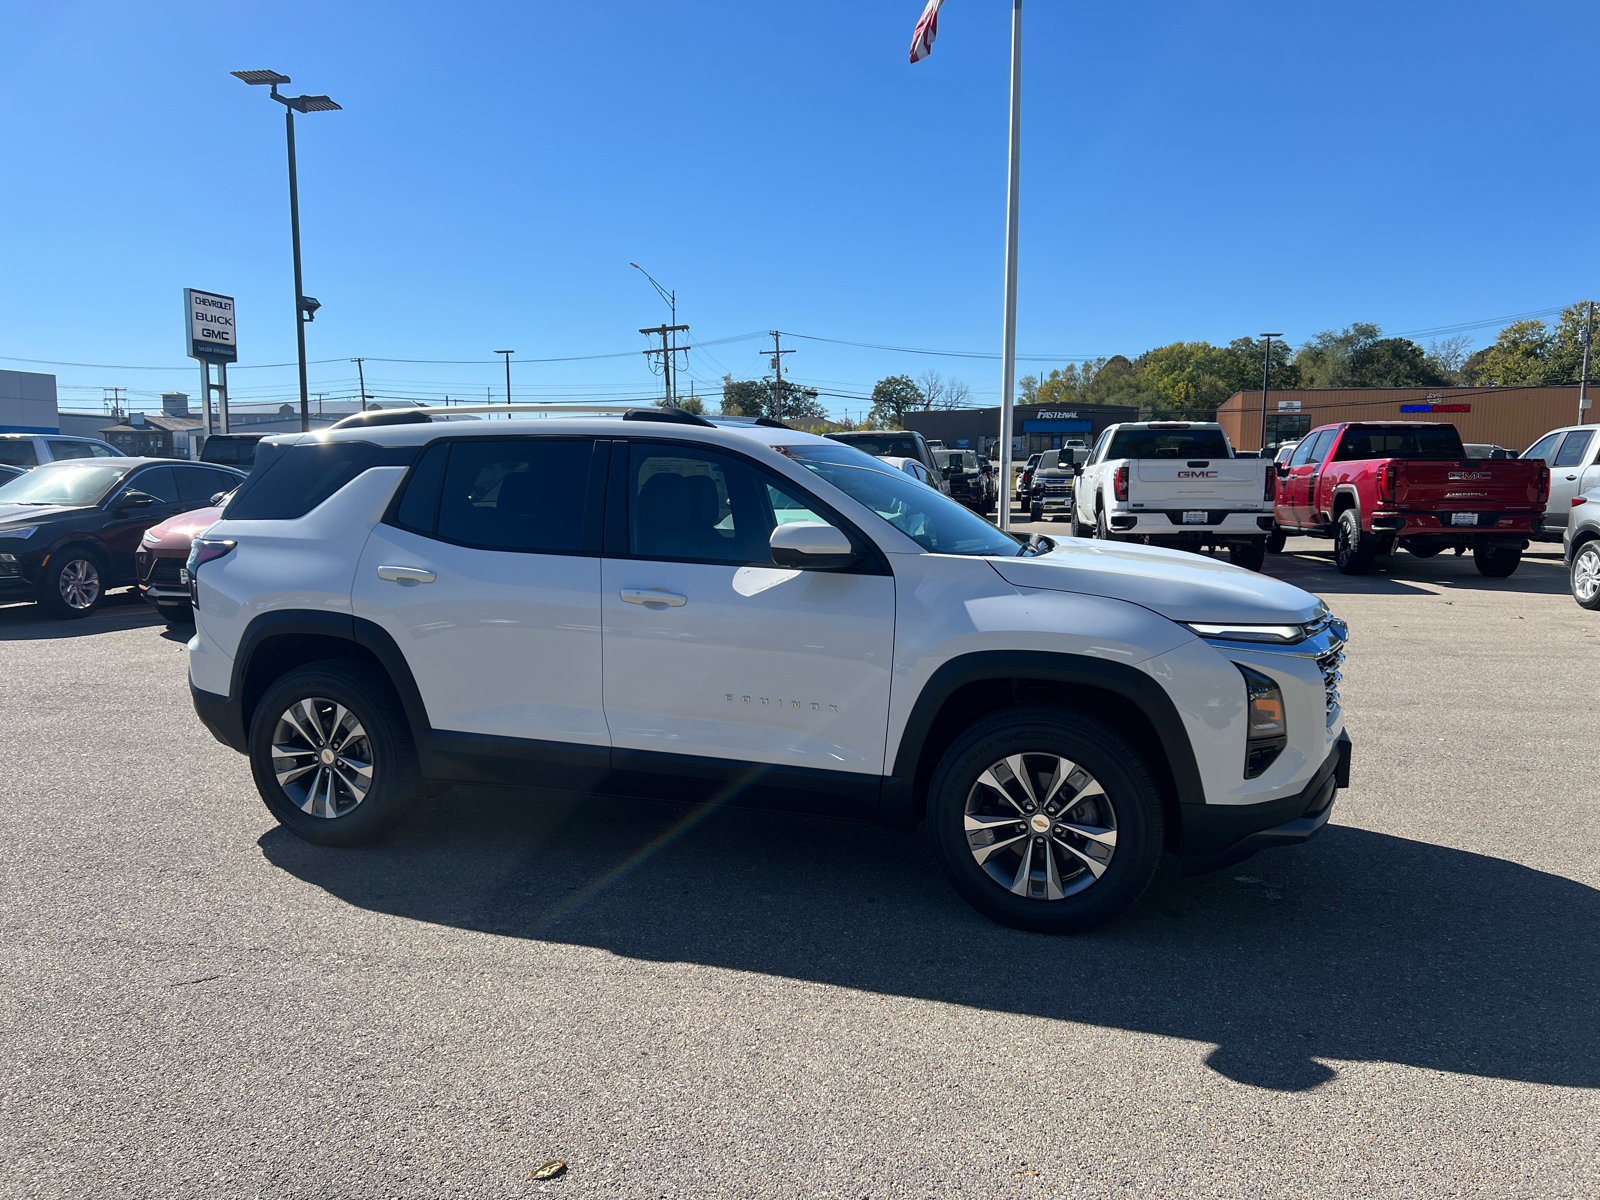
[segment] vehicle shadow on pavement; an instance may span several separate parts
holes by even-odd
[[[1166,873],[1125,917],[1087,936],[1056,938],[998,928],[969,908],[945,885],[924,836],[834,820],[738,809],[718,811],[509,789],[458,788],[436,799],[383,845],[359,850],[324,850],[275,828],[258,843],[271,864],[362,909],[501,936],[596,947],[639,960],[682,961],[892,995],[1215,1043],[1207,1065],[1235,1081],[1269,1089],[1303,1091],[1336,1076],[1337,1060],[1389,1062],[1463,1074],[1567,1086],[1600,1087],[1600,1040],[1593,1031],[1600,985],[1600,890],[1500,859],[1337,825],[1303,848],[1270,851],[1224,872],[1188,880]]]
[[[1292,551],[1268,557],[1264,573],[1316,594],[1434,595],[1432,588],[1484,592],[1565,595],[1569,593],[1568,571],[1559,553],[1525,556],[1514,575],[1501,579],[1486,578],[1479,573],[1470,554],[1457,556],[1451,551],[1422,560],[1402,551],[1378,560],[1371,573],[1364,576],[1342,576],[1332,564],[1331,551]]]
[[[32,601],[0,605],[0,641],[51,640],[89,636],[133,628],[164,625],[165,621],[152,605],[145,603],[135,591],[107,593],[98,610],[87,618],[58,620]]]

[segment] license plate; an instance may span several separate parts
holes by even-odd
[[[180,568],[179,577],[181,585],[186,586],[189,584],[190,580],[189,573],[186,568]]]
[[[1209,515],[1208,511],[1184,511],[1182,514],[1182,524],[1207,524],[1209,519]]]
[[[1451,515],[1451,524],[1455,526],[1474,526],[1478,524],[1478,513],[1468,513],[1456,512]]]

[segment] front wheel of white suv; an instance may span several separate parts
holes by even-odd
[[[372,841],[403,820],[424,790],[405,713],[385,678],[366,664],[341,659],[308,664],[284,675],[267,689],[255,708],[250,729],[250,763],[259,794],[277,821],[302,839],[321,845],[346,846]]]
[[[1145,891],[1156,871],[1163,843],[1163,817],[1157,785],[1145,760],[1110,724],[1072,710],[1042,706],[1006,709],[978,722],[957,739],[938,766],[930,787],[927,814],[929,832],[950,883],[974,908],[998,923],[1030,931],[1061,934],[1085,931],[1121,913]]]

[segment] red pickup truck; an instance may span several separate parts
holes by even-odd
[[[1472,549],[1477,569],[1487,577],[1504,577],[1514,573],[1531,538],[1539,534],[1550,485],[1549,470],[1542,460],[1469,460],[1454,425],[1428,422],[1364,422],[1324,426],[1309,433],[1285,462],[1279,464],[1274,531],[1267,549],[1280,552],[1285,534],[1331,537],[1335,543],[1335,563],[1342,574],[1360,575],[1370,571],[1375,557],[1402,547],[1417,557],[1428,558],[1447,548]]]

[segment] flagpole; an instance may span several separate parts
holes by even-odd
[[[1010,529],[1013,457],[1014,399],[1016,379],[1016,321],[1019,199],[1020,191],[1020,102],[1022,0],[1013,0],[1010,117],[1004,318],[1003,372],[1000,429],[1000,469],[1002,488],[997,506],[999,528]]]

